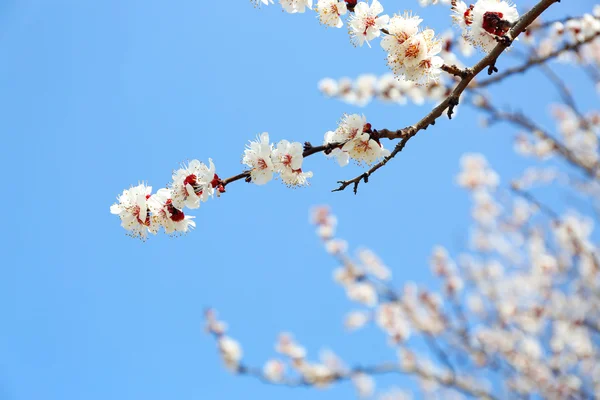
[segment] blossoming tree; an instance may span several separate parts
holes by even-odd
[[[356,195],[360,185],[402,152],[411,139],[443,117],[452,118],[459,103],[480,111],[490,122],[503,121],[517,127],[516,152],[541,160],[554,156],[579,173],[578,177],[552,169],[530,169],[510,184],[510,198],[497,195],[498,176],[481,154],[466,154],[456,182],[472,194],[473,245],[477,253],[453,259],[443,247],[435,248],[430,261],[432,273],[440,279],[443,289],[439,293],[408,283],[399,291],[390,284],[391,272],[373,252],[365,249],[352,258],[345,242],[335,236],[336,218],[325,206],[313,210],[313,221],[327,251],[342,265],[333,275],[350,300],[364,306],[346,317],[347,328],[356,330],[371,322],[380,327],[397,353],[394,359],[377,365],[347,366],[334,354],[326,354],[316,363],[290,333],[281,334],[275,348],[281,357],[267,360],[262,368],[244,364],[241,345],[227,334],[226,326],[212,309],[206,312],[207,329],[214,337],[225,365],[234,373],[252,376],[272,384],[323,387],[350,379],[361,397],[370,397],[374,390],[374,376],[384,373],[401,373],[417,377],[425,391],[440,396],[461,396],[494,399],[539,396],[546,398],[593,398],[600,393],[600,264],[592,238],[593,220],[579,211],[561,215],[532,195],[531,186],[561,184],[594,202],[600,194],[599,111],[582,112],[564,79],[553,72],[549,63],[559,60],[584,71],[600,91],[600,6],[596,5],[588,14],[547,21],[542,14],[558,0],[541,0],[528,11],[502,0],[479,0],[470,5],[460,1],[419,0],[422,6],[439,3],[461,34],[457,37],[450,31],[441,35],[422,27],[422,18],[401,10],[390,17],[379,1],[330,0],[278,0],[284,12],[296,14],[315,12],[321,24],[335,29],[346,26],[354,46],[374,46],[377,40],[385,51],[391,74],[379,77],[365,74],[354,80],[325,78],[318,84],[323,95],[359,106],[375,100],[397,103],[432,101],[438,104],[411,125],[392,129],[377,127],[365,115],[344,114],[334,130],[325,132],[322,143],[280,141],[274,144],[266,131],[249,143],[242,156],[243,171],[227,178],[218,176],[214,162],[193,160],[173,172],[171,185],[154,193],[145,183],[124,190],[111,209],[131,236],[145,239],[161,230],[168,234],[184,234],[196,225],[185,211],[226,193],[227,185],[241,181],[264,186],[276,176],[288,186],[307,186],[314,173],[304,166],[304,159],[320,153],[335,159],[342,168],[352,160],[367,168],[353,179],[339,181],[334,192],[351,188]],[[552,108],[558,134],[545,129],[527,115],[498,107],[485,89],[532,68],[538,68],[559,91],[563,103]],[[498,58],[509,52],[522,55],[524,62],[501,71],[496,67]],[[430,352],[421,355],[412,345],[414,336],[426,342]],[[274,0],[253,0],[254,5],[275,7]],[[386,399],[406,398],[405,392],[383,394]],[[470,68],[460,61],[469,56],[479,58]]]

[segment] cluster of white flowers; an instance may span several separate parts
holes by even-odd
[[[342,16],[348,15],[348,30],[352,43],[358,46],[362,46],[366,43],[369,47],[371,41],[382,36],[381,46],[388,52],[388,64],[396,75],[419,83],[437,81],[441,73],[441,67],[444,62],[439,55],[442,51],[442,46],[440,40],[436,39],[434,31],[430,29],[419,31],[418,25],[423,20],[416,16],[411,16],[407,11],[402,15],[391,16],[383,14],[384,8],[378,0],[371,0],[370,4],[364,1],[348,0],[318,0],[315,10],[321,23],[326,26],[340,28],[344,25]],[[283,8],[287,13],[301,13],[307,9],[312,9],[312,0],[279,0]],[[272,4],[272,0],[255,0],[256,4]]]
[[[586,115],[580,116],[569,107],[561,105],[552,105],[552,115],[555,119],[558,130],[561,136],[561,144],[573,154],[578,160],[586,165],[595,165],[600,161],[600,157],[597,151],[598,144],[598,135],[600,132],[600,113],[593,111]],[[546,159],[552,156],[556,150],[555,139],[550,139],[538,137],[532,137],[526,133],[522,133],[516,137],[515,148],[518,153],[525,156],[532,156],[541,159]]]
[[[318,82],[318,88],[325,96],[339,99],[346,103],[363,107],[369,104],[372,100],[376,99],[385,103],[392,103],[403,105],[408,103],[421,105],[427,102],[440,102],[451,93],[451,81],[440,79],[423,84],[405,77],[398,76],[390,73],[379,76],[371,74],[362,74],[354,79],[344,77],[337,79],[325,78]],[[471,57],[474,47],[462,37],[455,37],[452,31],[448,30],[438,39],[441,49],[440,56],[449,64],[456,65],[459,69],[463,65],[453,50],[458,48],[458,53],[465,57]],[[387,41],[391,48],[398,48],[399,39],[392,39],[392,36],[387,36],[382,40],[382,44]],[[426,70],[414,70],[420,73]]]
[[[311,362],[307,360],[307,353],[305,348],[296,342],[292,335],[284,332],[279,335],[274,349],[285,359],[270,359],[266,361],[262,369],[251,373],[258,375],[263,379],[275,383],[285,383],[293,382],[294,375],[288,373],[288,369],[294,372],[296,376],[300,377],[302,383],[324,388],[341,377],[347,377],[352,380],[360,398],[370,397],[374,391],[374,380],[365,373],[350,371],[339,357],[330,350],[324,350],[320,352],[320,362]],[[248,371],[241,364],[241,359],[243,354],[241,345],[236,341],[226,335],[226,324],[218,320],[214,311],[210,310],[205,313],[206,325],[206,330],[216,338],[218,350],[226,367],[234,372],[241,372]]]
[[[370,46],[369,42],[377,37],[381,36],[381,30],[387,27],[390,18],[387,14],[379,15],[384,11],[383,7],[378,0],[372,0],[371,6],[361,0],[354,8],[354,12],[349,21],[349,32],[351,39],[355,45],[362,46],[365,42]]]
[[[344,115],[336,130],[327,132],[324,137],[324,145],[337,145],[328,155],[336,158],[340,166],[346,166],[351,158],[360,163],[364,162],[370,164],[390,154],[389,150],[385,149],[377,137],[373,136],[370,124],[366,122],[366,117],[356,114]]]
[[[313,176],[313,172],[303,172],[302,168],[303,158],[303,145],[298,142],[290,142],[286,140],[282,140],[275,146],[269,142],[269,136],[266,132],[257,137],[257,141],[251,141],[244,153],[242,162],[251,168],[250,173],[251,181],[258,185],[262,185],[272,180],[274,174],[278,173],[282,181],[289,186],[299,186],[308,185],[308,179]]]
[[[201,203],[218,193],[225,191],[217,174],[213,162],[209,159],[209,167],[197,160],[193,160],[173,173],[172,180],[169,188],[159,189],[156,194],[151,194],[152,188],[143,184],[124,190],[122,194],[117,197],[118,202],[110,207],[111,213],[118,215],[121,219],[123,228],[130,232],[131,236],[146,239],[148,233],[156,234],[162,226],[166,234],[185,233],[196,226],[192,216],[188,216],[182,211],[184,207],[194,209],[199,207]]]
[[[489,236],[497,236],[487,247],[476,247],[477,256],[461,255],[456,263],[445,248],[435,247],[430,262],[433,274],[442,280],[442,292],[424,290],[409,282],[399,291],[389,283],[390,273],[376,255],[368,250],[360,251],[357,263],[347,254],[347,244],[334,234],[338,219],[325,207],[314,208],[311,218],[327,250],[343,265],[334,272],[334,279],[345,288],[350,299],[369,308],[350,312],[344,323],[349,329],[357,329],[372,321],[385,333],[390,345],[398,349],[399,370],[417,376],[424,390],[440,398],[453,398],[452,382],[458,382],[470,393],[490,393],[491,383],[486,379],[487,369],[502,363],[518,373],[502,374],[502,383],[509,396],[538,396],[555,399],[579,397],[585,384],[593,391],[600,390],[600,370],[596,361],[600,355],[593,332],[599,331],[600,302],[588,295],[600,288],[600,269],[592,242],[593,224],[591,220],[572,213],[561,217],[552,230],[553,237],[549,237],[534,225],[535,207],[517,197],[511,207],[500,207],[490,193],[498,182],[492,177],[486,161],[477,155],[467,155],[463,161],[463,173],[469,177],[457,179],[475,196],[476,208],[488,208],[474,213],[475,226]],[[304,384],[322,389],[338,379],[351,378],[360,397],[368,397],[374,393],[374,381],[359,368],[350,369],[332,352],[323,352],[318,363],[307,362],[305,349],[288,334],[281,334],[276,346],[277,352],[283,355]],[[462,361],[485,372],[466,375],[449,367],[454,357],[448,357],[445,362],[436,363],[427,356],[410,351],[414,336],[421,336],[432,345],[439,358],[445,344],[460,352]],[[272,359],[265,364],[260,377],[275,383],[295,384],[285,376],[286,362]],[[227,356],[223,355],[226,364],[233,364],[240,352],[236,346],[228,344]],[[390,392],[379,398],[404,399],[406,394]],[[224,346],[218,343],[221,354]]]
[[[449,94],[449,89],[444,85],[439,82],[432,82],[426,85],[419,85],[409,80],[400,79],[391,74],[386,74],[379,77],[370,74],[361,75],[354,81],[349,78],[342,78],[336,81],[330,78],[326,78],[320,81],[318,85],[320,91],[326,96],[337,98],[349,104],[360,106],[365,106],[375,99],[388,103],[393,103],[403,105],[409,102],[419,105],[429,102],[439,102]]]
[[[152,188],[144,184],[140,184],[125,190],[117,197],[118,203],[112,205],[110,209],[111,213],[120,216],[122,227],[126,229],[132,237],[147,238],[148,233],[156,234],[162,226],[167,234],[180,233],[185,233],[191,228],[195,227],[195,223],[191,220],[193,217],[185,215],[181,210],[175,207],[172,201],[172,192],[168,189],[160,189],[156,194],[151,194]]]
[[[395,75],[417,82],[422,81],[437,81],[441,72],[441,67],[444,62],[438,55],[442,50],[442,45],[432,29],[418,30],[422,19],[408,13],[401,15],[394,15],[390,20],[386,28],[388,33],[381,41],[381,46],[388,52],[387,61]]]
[[[183,212],[184,208],[196,209],[210,198],[225,192],[225,184],[216,173],[213,161],[209,158],[209,166],[195,159],[174,171],[168,188],[159,189],[154,195],[151,187],[143,183],[125,190],[117,198],[118,202],[111,206],[110,211],[120,217],[122,227],[126,229],[132,237],[138,237],[145,240],[149,233],[155,234],[162,228],[169,235],[185,233],[196,226],[192,217]],[[302,171],[303,155],[303,145],[298,142],[280,141],[276,146],[270,143],[268,133],[263,133],[245,149],[242,162],[251,168],[247,173],[248,179],[258,185],[263,185],[272,179],[277,172],[282,181],[289,186],[306,186],[313,173]]]
[[[463,36],[475,46],[481,48],[484,52],[489,52],[498,44],[497,40],[504,37],[519,18],[519,15],[515,5],[503,0],[479,0],[474,4],[468,5],[461,0],[452,0],[453,19],[463,32]]]
[[[582,46],[577,54],[563,53],[559,59],[565,62],[579,63],[600,64],[600,5],[596,5],[591,13],[587,13],[580,17],[570,19],[565,22],[556,22],[550,25],[545,35],[541,37],[539,44],[536,48],[538,56],[544,57],[556,50],[563,44],[581,42],[593,38],[590,42]],[[597,89],[600,90],[600,84]]]
[[[226,367],[232,371],[237,371],[239,367],[243,354],[242,346],[237,341],[226,335],[227,327],[226,323],[218,319],[214,310],[208,309],[205,313],[206,331],[211,334],[216,338],[220,355]]]

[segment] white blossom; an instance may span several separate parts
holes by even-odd
[[[381,144],[378,140],[373,139],[370,132],[371,126],[366,122],[366,118],[357,114],[353,114],[344,116],[337,129],[326,133],[324,143],[338,145],[330,154],[330,156],[336,157],[341,166],[347,165],[350,157],[358,162],[365,162],[369,164],[390,154]]]
[[[345,1],[341,0],[318,0],[316,11],[318,12],[320,21],[323,25],[340,28],[343,26],[343,22],[340,16],[347,14],[347,6]]]
[[[312,9],[312,0],[279,0],[282,7],[286,12],[291,13],[304,13],[307,8]]]
[[[194,209],[200,207],[200,201],[205,201],[214,194],[216,183],[215,178],[217,178],[214,165],[212,159],[209,159],[209,167],[197,160],[193,160],[173,173],[171,187],[173,205],[180,210],[186,207]]]
[[[349,32],[354,43],[360,46],[362,46],[366,41],[369,45],[369,41],[381,35],[381,31],[387,24],[389,20],[389,16],[387,15],[378,16],[384,10],[378,0],[373,0],[370,6],[365,2],[358,2],[355,7],[353,15],[350,17],[349,26]]]
[[[218,340],[218,344],[221,355],[227,367],[231,369],[236,369],[243,355],[241,346],[238,342],[231,338],[226,336],[221,336]]]
[[[419,32],[419,25],[422,21],[420,17],[406,13],[402,15],[394,15],[386,28],[390,34],[385,36],[381,42],[382,47],[388,52],[388,64],[395,74],[410,80],[417,82],[425,78],[426,81],[436,81],[441,73],[441,68],[443,61],[438,55],[442,50],[440,40],[435,38],[434,30],[429,29]]]
[[[453,2],[454,19],[463,30],[463,35],[474,45],[489,53],[497,44],[497,38],[505,36],[513,25],[519,18],[518,12],[515,6],[504,0],[479,0],[473,5],[467,7],[463,1]]]
[[[138,237],[142,239],[146,238],[148,232],[156,234],[158,227],[155,222],[151,217],[148,205],[148,200],[151,195],[152,187],[140,183],[139,185],[123,191],[123,193],[117,197],[118,202],[110,207],[111,213],[119,216],[121,220],[121,226],[130,232],[131,237]]]
[[[285,365],[282,361],[274,359],[267,361],[263,369],[263,373],[267,379],[273,382],[279,382],[283,379],[285,372]]]
[[[258,137],[256,141],[251,141],[244,153],[242,162],[246,165],[252,168],[250,174],[253,183],[260,185],[265,184],[271,180],[275,171],[271,156],[273,148],[269,141],[269,136],[267,132],[264,132]]]
[[[272,160],[275,171],[279,173],[283,182],[291,186],[307,185],[308,183],[307,179],[313,176],[312,172],[302,172],[303,152],[303,148],[302,144],[298,142],[292,143],[286,140],[281,140],[272,153]]]
[[[155,219],[157,225],[162,226],[167,234],[172,234],[176,232],[186,233],[190,229],[195,227],[195,223],[191,220],[195,217],[186,215],[179,209],[175,207],[172,201],[172,194],[170,189],[163,188],[159,190],[149,198],[148,205],[152,213],[152,218]]]

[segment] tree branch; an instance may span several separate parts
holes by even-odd
[[[577,50],[585,44],[589,43],[600,36],[600,32],[597,32],[592,35],[582,40],[573,43],[567,44],[545,56],[541,57],[534,57],[521,66],[510,68],[501,73],[499,73],[492,77],[483,81],[474,83],[473,87],[477,88],[489,86],[490,85],[501,81],[507,77],[518,73],[522,73],[535,66],[546,62],[557,57],[566,52]]]
[[[425,129],[430,125],[434,125],[436,120],[447,110],[448,117],[451,119],[454,109],[454,107],[458,105],[461,94],[469,85],[475,76],[487,67],[489,75],[495,68],[495,64],[497,59],[517,36],[543,12],[558,0],[542,0],[528,12],[521,17],[506,36],[508,40],[500,41],[492,51],[478,62],[474,67],[466,69],[462,71],[464,75],[449,95],[437,106],[417,123],[404,129],[405,133],[390,155],[378,163],[362,174],[350,180],[343,181],[339,181],[340,186],[332,191],[342,191],[352,184],[354,193],[356,194],[361,180],[367,183],[370,176],[397,155],[404,148],[408,141],[421,130]],[[460,73],[457,67],[446,66],[446,69],[452,73]]]
[[[453,379],[435,374],[417,365],[404,369],[400,367],[397,362],[385,362],[380,364],[371,366],[358,366],[346,371],[332,375],[326,383],[338,383],[351,380],[353,376],[359,374],[378,375],[394,373],[397,374],[407,374],[414,375],[423,379],[432,380],[445,387],[453,388],[473,397],[492,400],[498,400],[495,396],[488,392],[480,388],[476,387],[461,379]],[[273,381],[266,376],[261,369],[240,364],[235,372],[241,375],[247,375],[258,379],[266,383],[280,386],[297,387],[310,387],[314,385],[302,378],[295,379],[291,378],[283,379],[279,381]]]
[[[488,113],[493,120],[502,120],[525,129],[528,132],[532,134],[541,140],[548,141],[556,151],[564,157],[570,164],[583,171],[586,175],[592,179],[597,179],[600,169],[600,165],[597,161],[590,165],[581,160],[567,147],[551,135],[538,126],[532,121],[521,113],[513,113],[503,112],[496,109],[485,100],[482,104],[473,104],[473,105]]]

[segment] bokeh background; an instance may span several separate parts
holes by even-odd
[[[0,293],[0,400],[201,399],[346,399],[356,396],[348,383],[321,392],[275,387],[230,375],[222,366],[213,340],[202,332],[202,309],[213,305],[230,324],[230,334],[242,343],[247,363],[259,365],[275,354],[273,345],[279,331],[292,331],[315,360],[321,348],[330,348],[351,364],[395,359],[382,334],[374,327],[347,335],[342,324],[344,314],[354,308],[330,279],[336,262],[326,254],[308,221],[308,210],[316,204],[329,204],[340,219],[340,234],[354,247],[372,247],[393,269],[395,286],[412,279],[423,285],[433,285],[427,261],[433,246],[441,243],[455,253],[468,249],[469,197],[453,183],[460,156],[466,152],[483,152],[502,176],[504,186],[531,162],[512,153],[515,130],[502,124],[482,131],[478,114],[463,106],[453,121],[442,120],[410,141],[405,150],[354,196],[350,190],[331,194],[337,180],[356,176],[359,166],[340,167],[320,155],[306,160],[306,168],[316,173],[309,188],[290,190],[276,180],[263,187],[240,183],[228,187],[227,193],[195,210],[197,230],[179,239],[159,235],[144,243],[127,237],[108,208],[123,189],[144,180],[157,189],[166,185],[174,168],[187,159],[212,157],[222,177],[241,172],[241,155],[248,140],[267,130],[275,142],[281,139],[319,143],[345,112],[364,112],[374,127],[399,128],[417,121],[430,107],[386,105],[375,102],[363,109],[323,97],[316,88],[320,78],[387,72],[383,51],[375,41],[373,48],[352,48],[345,29],[327,29],[319,25],[314,13],[287,15],[276,5],[256,10],[248,1],[146,0],[3,0],[0,4],[0,122],[4,209]],[[546,102],[559,99],[553,87],[534,71],[491,89],[497,104],[523,110],[553,129]],[[416,1],[383,0],[389,14],[411,8],[425,18],[424,24],[440,32],[450,27],[449,11],[444,5],[421,10]],[[584,110],[599,101],[592,86],[568,67],[555,67],[573,86]],[[554,5],[547,18],[588,12],[595,2],[585,0]],[[416,384],[404,377],[387,377],[379,383],[411,390]],[[534,4],[533,0],[519,1],[521,11]],[[498,65],[500,70],[513,60],[504,56]]]

